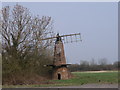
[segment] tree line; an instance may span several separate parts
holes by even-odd
[[[97,63],[95,59],[93,59],[90,61],[82,60],[81,59],[80,64],[72,64],[67,68],[69,68],[71,72],[80,71],[95,71],[108,70],[118,70],[120,67],[120,61],[116,61],[112,64],[108,63],[107,59],[105,58],[103,58],[99,60],[98,63]]]

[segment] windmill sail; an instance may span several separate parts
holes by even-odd
[[[62,35],[58,37],[61,37],[62,41],[65,43],[70,43],[75,42],[82,41],[81,38],[81,34],[79,33],[77,33],[75,34]],[[53,39],[57,38],[58,36],[52,36],[54,37],[50,37],[42,39],[40,40],[46,40]]]

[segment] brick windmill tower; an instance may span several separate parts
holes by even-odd
[[[66,64],[66,60],[64,50],[63,40],[64,41],[68,42],[67,43],[69,42],[65,40],[67,40],[67,37],[71,37],[71,42],[75,42],[72,40],[73,35],[74,36],[76,40],[75,40],[77,43],[78,39],[77,41],[77,36],[79,36],[79,41],[81,41],[81,38],[80,33],[75,34],[63,35],[61,37],[58,33],[55,37],[45,38],[47,39],[41,39],[44,40],[56,38],[55,42],[54,51],[54,57],[53,64],[51,65],[44,65],[47,66],[52,66],[53,70],[52,75],[52,79],[59,80],[63,79],[62,80],[68,79],[72,76],[71,75],[70,71],[69,71],[67,66],[71,64]]]

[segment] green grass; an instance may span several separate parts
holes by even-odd
[[[104,84],[105,83],[109,83],[113,84],[114,83],[118,83],[118,72],[110,72],[96,73],[92,73],[78,72],[74,72],[72,73],[74,76],[75,77],[67,80],[54,80],[54,82],[63,84],[64,85],[80,85],[90,83],[100,83]]]
[[[12,86],[14,85],[8,86],[2,86],[5,87],[48,87],[63,86],[74,86],[86,84],[91,83],[95,83],[106,84],[104,83],[111,84],[118,83],[118,72],[106,72],[96,73],[82,72],[73,72],[71,73],[75,76],[73,78],[66,80],[51,80],[47,81],[55,84],[48,84],[34,85],[22,85]]]

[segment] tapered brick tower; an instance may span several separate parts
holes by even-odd
[[[64,52],[64,46],[60,36],[58,35],[60,34],[57,34],[57,38],[55,43],[54,52],[54,57],[53,66],[54,64],[53,71],[53,76],[52,74],[53,79],[60,79],[58,80],[63,79],[67,79],[71,77],[71,75],[67,67],[68,64],[66,64],[66,60]]]

